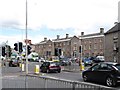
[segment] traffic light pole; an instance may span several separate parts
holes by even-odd
[[[28,48],[27,42],[28,44],[27,39],[27,0],[26,1],[26,76],[28,73],[28,57],[27,46]]]

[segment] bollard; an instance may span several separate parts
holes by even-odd
[[[39,65],[36,65],[35,68],[35,74],[39,74]]]
[[[25,71],[24,66],[24,64],[22,64],[22,71]]]
[[[20,62],[19,65],[20,69],[22,66],[22,64]]]
[[[83,71],[84,69],[84,64],[81,59],[80,64],[80,70]]]

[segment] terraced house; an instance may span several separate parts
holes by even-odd
[[[100,28],[100,32],[91,34],[84,35],[84,32],[81,32],[80,41],[81,39],[82,51],[82,56],[84,57],[88,57],[100,55],[104,56],[104,28]]]
[[[44,41],[39,42],[41,43],[35,44],[35,51],[38,52],[40,57],[48,58],[53,56],[66,57],[73,57],[77,58],[81,57],[81,48],[80,48],[82,45],[82,56],[84,57],[88,57],[100,55],[104,55],[104,28],[100,28],[100,32],[99,33],[95,33],[86,35],[85,36],[83,31],[81,34],[81,36],[77,37],[78,36],[69,37],[69,34],[66,34],[66,36],[62,38],[60,38],[60,35],[57,35],[56,39],[51,40],[47,40],[47,38],[44,38]]]
[[[79,57],[80,54],[79,53],[80,40],[77,36],[69,37],[69,34],[65,34],[67,35],[63,38],[60,38],[60,35],[57,35],[57,38],[52,40],[47,40],[47,38],[44,38],[44,41],[39,42],[41,43],[35,44],[35,51],[40,54],[38,55],[42,57],[46,58],[44,57],[48,58],[53,56],[66,57]]]

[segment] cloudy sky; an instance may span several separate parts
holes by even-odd
[[[61,38],[66,36],[66,32],[70,36],[76,35],[80,35],[80,33],[84,31],[86,35],[87,34],[92,33],[97,33],[101,27],[105,28],[105,32],[115,25],[113,23],[118,21],[118,1],[120,1],[120,0],[28,0],[28,38],[31,39],[33,44],[42,41],[46,36],[49,40],[50,39],[56,38],[56,35],[60,35]],[[23,42],[25,38],[25,29],[26,11],[25,4],[26,0],[0,0],[0,43],[8,41],[8,44],[12,46],[16,42],[21,41]]]

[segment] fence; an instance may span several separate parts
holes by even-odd
[[[3,80],[2,84],[3,83],[2,89],[3,88],[29,88],[27,89],[31,88],[35,88],[33,89],[38,88],[44,88],[46,90],[52,88],[62,88],[66,89],[68,88],[70,90],[76,90],[81,88],[86,89],[84,88],[95,90],[104,90],[108,89],[113,90],[113,88],[105,87],[107,86],[102,86],[94,84],[84,83],[86,82],[80,82],[68,80],[61,79],[55,78],[41,77],[31,76],[27,75],[29,76],[21,76],[15,79],[14,77],[13,79],[11,78],[7,79],[7,78]]]

